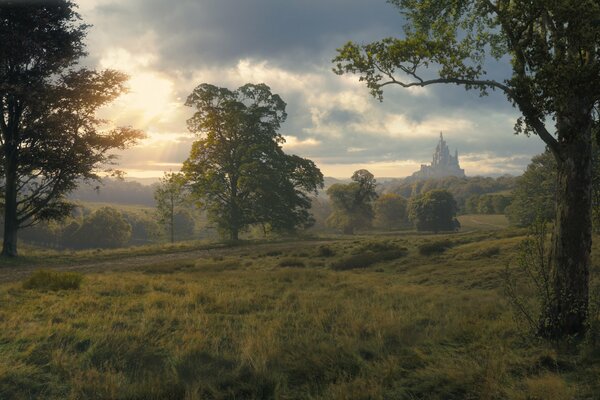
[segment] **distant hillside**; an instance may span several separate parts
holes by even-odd
[[[154,206],[155,202],[153,196],[156,185],[146,185],[133,181],[128,181],[106,178],[99,183],[91,184],[82,184],[68,197],[72,200],[77,200],[87,202],[94,202],[139,205]]]

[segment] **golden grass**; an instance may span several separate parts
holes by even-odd
[[[528,338],[515,320],[502,294],[501,272],[514,253],[518,239],[472,234],[446,237],[457,244],[442,255],[419,256],[418,245],[440,239],[441,235],[358,239],[329,242],[327,252],[316,246],[254,251],[250,245],[243,256],[233,251],[220,257],[156,263],[121,272],[88,273],[79,290],[47,292],[24,290],[19,282],[0,285],[0,398],[14,399],[491,399],[588,399],[600,392],[600,349],[586,343],[562,349]],[[379,262],[367,269],[334,272],[330,266],[339,259],[373,250],[406,247],[407,257]],[[281,268],[288,260],[294,260],[295,268]],[[484,250],[498,247],[492,256]]]

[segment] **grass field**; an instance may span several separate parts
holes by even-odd
[[[475,214],[471,214],[467,215],[462,215],[457,218],[461,224],[461,230],[478,230],[485,229],[483,230],[496,229],[503,229],[507,228],[509,224],[507,219],[505,215],[497,215]]]
[[[580,343],[547,343],[534,339],[516,319],[503,293],[503,270],[515,257],[522,232],[503,229],[468,230],[450,235],[364,236],[223,248],[203,256],[160,261],[103,268],[84,275],[79,290],[46,290],[21,279],[0,285],[0,399],[468,399],[600,399],[600,339],[594,333]],[[424,243],[439,251],[423,254]],[[74,255],[64,261],[73,265],[79,259]],[[484,221],[497,226],[498,219]]]

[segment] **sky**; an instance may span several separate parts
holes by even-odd
[[[202,82],[234,89],[246,83],[265,83],[287,103],[288,118],[280,132],[286,139],[284,151],[314,160],[326,177],[349,178],[356,169],[366,168],[377,177],[404,177],[419,169],[421,163],[430,163],[441,131],[452,151],[458,149],[461,166],[468,176],[482,175],[521,174],[533,155],[543,152],[544,146],[539,138],[513,135],[513,126],[519,114],[500,92],[483,98],[459,87],[445,85],[407,90],[399,87],[386,87],[383,103],[372,97],[357,76],[336,76],[332,70],[336,50],[349,40],[364,44],[391,36],[400,36],[404,22],[397,9],[383,0],[77,0],[83,23],[91,24],[87,35],[88,56],[82,64],[97,69],[116,68],[130,75],[129,92],[101,111],[101,115],[118,125],[129,125],[146,131],[147,139],[120,154],[119,165],[128,178],[158,178],[166,171],[177,171],[189,154],[194,135],[187,130],[186,121],[194,111],[184,105],[185,99]],[[489,66],[498,76],[508,76],[508,65]]]

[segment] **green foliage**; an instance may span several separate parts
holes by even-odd
[[[419,245],[418,250],[419,250],[419,254],[423,255],[428,256],[435,254],[439,254],[443,253],[450,248],[454,246],[454,243],[448,240],[440,240],[442,241],[428,242]]]
[[[473,195],[466,199],[464,210],[467,214],[504,214],[507,208],[511,203],[513,197],[501,194],[485,194],[483,195]]]
[[[111,207],[102,207],[84,219],[82,224],[75,234],[77,247],[90,248],[113,248],[122,247],[128,244],[131,237],[132,227],[125,219],[122,213]]]
[[[105,121],[96,116],[96,112],[126,91],[126,75],[110,69],[100,72],[77,66],[78,61],[86,54],[83,40],[88,26],[79,22],[75,3],[65,0],[58,0],[50,2],[3,2],[0,6],[0,40],[3,44],[0,54],[0,79],[3,83],[0,93],[0,100],[4,107],[5,123],[0,126],[0,167],[3,210],[5,214],[3,256],[17,256],[17,230],[39,221],[64,219],[73,210],[73,204],[66,200],[66,195],[74,190],[80,180],[88,181],[99,178],[98,170],[115,160],[109,153],[112,149],[123,149],[142,137],[142,133],[129,127],[109,128]]]
[[[373,175],[367,170],[359,170],[354,172],[351,183],[347,184],[335,184],[329,187],[327,191],[332,208],[332,212],[327,221],[328,226],[342,229],[344,233],[353,234],[355,229],[360,228],[367,228],[371,226],[374,215],[372,203],[378,196],[375,190],[376,186],[376,181]]]
[[[409,217],[418,231],[432,231],[437,233],[439,231],[454,231],[459,227],[458,222],[455,217],[457,209],[456,203],[451,193],[445,190],[433,190],[424,194],[411,199],[409,205]]]
[[[316,253],[318,257],[331,257],[335,256],[335,251],[330,247],[326,245],[322,245],[317,248],[317,253]]]
[[[60,272],[42,269],[40,269],[32,273],[27,279],[23,281],[22,285],[24,289],[47,290],[53,291],[64,290],[74,290],[79,289],[83,278],[81,274],[73,272]]]
[[[407,179],[399,183],[393,183],[388,186],[387,191],[392,193],[396,193],[406,198],[414,197],[435,189],[444,189],[449,191],[454,197],[457,203],[459,209],[467,213],[479,213],[478,209],[478,205],[479,196],[488,194],[495,197],[497,192],[502,192],[514,189],[517,178],[510,176],[503,176],[495,178],[489,177],[467,177],[461,178],[452,176],[438,179],[417,180]],[[476,198],[477,204],[473,204]]]
[[[187,121],[189,130],[198,135],[198,140],[193,144],[190,156],[184,164],[183,170],[192,189],[207,210],[212,221],[233,240],[237,240],[240,231],[254,224],[269,225],[274,231],[290,231],[311,225],[312,221],[309,211],[311,201],[308,194],[313,193],[323,184],[323,175],[312,161],[284,153],[281,146],[285,139],[277,132],[287,116],[284,102],[277,94],[272,94],[268,86],[247,84],[233,91],[204,83],[195,89],[186,101],[186,105],[195,108],[195,115]]]
[[[548,224],[543,215],[539,214],[530,227],[530,231],[526,239],[521,242],[517,255],[516,266],[507,265],[505,272],[505,294],[512,305],[517,319],[526,323],[528,328],[532,333],[544,335],[548,323],[543,316],[543,311],[551,304],[552,296],[549,243],[548,239]],[[524,275],[526,279],[518,279],[518,275]],[[522,293],[527,293],[527,297],[523,297]],[[518,286],[524,285],[525,289]]]
[[[187,216],[181,215],[181,207],[187,203],[190,204],[189,194],[185,187],[185,181],[183,175],[169,172],[164,174],[155,190],[154,195],[156,203],[156,213],[158,221],[164,228],[171,242],[174,243],[176,234],[176,215],[179,214],[180,221],[179,226],[183,225],[185,230],[189,228],[180,222]]]
[[[387,193],[380,196],[374,203],[374,212],[375,216],[374,225],[381,228],[390,229],[397,229],[406,225],[408,221],[407,208],[408,203],[406,199],[399,195],[391,193]]]
[[[511,204],[507,209],[507,216],[512,224],[522,227],[531,225],[535,220],[539,212],[543,213],[542,217],[547,220],[553,220],[555,212],[556,203],[555,199],[557,187],[557,169],[555,157],[548,151],[534,157],[522,176],[518,178],[516,186],[512,193],[513,199]]]
[[[161,237],[162,233],[161,226],[156,221],[153,214],[147,211],[145,212],[124,212],[124,217],[131,226],[132,228],[130,240],[132,244],[143,244],[155,242]]]

